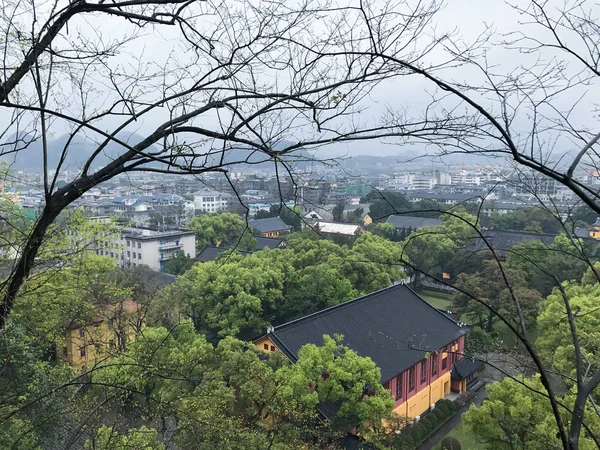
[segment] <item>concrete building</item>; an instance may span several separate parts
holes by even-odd
[[[230,195],[211,189],[205,188],[194,193],[194,200],[195,210],[198,212],[219,212],[227,210],[231,197]]]
[[[115,259],[121,267],[145,265],[156,271],[163,269],[166,262],[181,251],[191,258],[196,257],[195,236],[194,231],[184,230],[156,231],[148,229],[127,227],[122,230],[120,237],[102,248],[97,248],[97,254],[101,256],[109,256]]]

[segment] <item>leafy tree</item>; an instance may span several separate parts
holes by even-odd
[[[515,380],[508,378],[487,386],[488,398],[484,400],[480,407],[471,406],[467,412],[463,414],[463,422],[468,433],[473,436],[489,450],[543,450],[560,447],[560,441],[557,436],[556,424],[547,398],[538,392],[544,392],[544,388],[538,376],[529,379],[518,375]],[[586,413],[588,427],[592,430],[599,430],[600,421],[591,408]],[[588,437],[582,436],[579,443],[579,449],[593,449],[597,448],[593,441]],[[570,405],[573,400],[570,395],[561,399],[562,404]],[[561,413],[566,419],[569,413],[566,409],[561,408]]]
[[[334,222],[343,222],[344,220],[344,214],[343,216],[344,208],[344,204],[338,204],[333,208],[332,213]]]
[[[248,228],[246,223],[240,216],[227,212],[218,214],[212,213],[195,217],[185,226],[196,233],[196,247],[198,251],[208,244],[224,247],[228,247],[252,251],[256,250],[256,241]]]
[[[97,312],[94,306],[112,304],[116,304],[131,296],[133,290],[123,284],[122,272],[112,258],[92,255],[88,256],[82,255],[79,259],[74,259],[71,266],[43,272],[29,279],[17,300],[14,311],[15,320],[26,326],[39,341],[49,347],[58,342],[64,331],[65,324],[73,321],[82,324],[87,323]]]
[[[538,291],[544,296],[549,295],[554,287],[567,280],[579,280],[587,269],[588,264],[582,257],[581,250],[574,245],[570,239],[563,235],[558,235],[551,244],[547,245],[539,240],[530,240],[512,248],[507,257],[508,265],[523,274],[528,283],[529,287]],[[587,257],[593,257],[588,252]]]
[[[489,218],[489,227],[499,229],[523,231],[529,231],[541,233],[557,234],[561,229],[561,224],[554,214],[546,209],[541,207],[535,207],[531,208],[522,208],[504,214],[492,213]]]
[[[170,274],[177,275],[181,275],[184,273],[192,266],[193,262],[184,252],[180,251],[172,258],[165,263],[163,271]]]
[[[388,222],[380,222],[382,223],[377,223],[373,229],[373,233],[379,236],[381,236],[391,241],[396,242],[403,240],[406,236],[405,234],[403,237],[401,232],[405,230],[399,230],[390,223]]]
[[[370,233],[363,233],[354,243],[344,263],[344,273],[361,296],[366,294],[392,285],[393,282],[401,281],[406,276],[401,262],[402,248],[399,243],[392,243],[381,237]]]
[[[434,227],[424,227],[409,235],[402,243],[404,256],[414,268],[408,267],[407,272],[411,279],[412,284],[416,289],[420,288],[420,282],[422,278],[422,272],[427,273],[431,273],[436,269],[442,269],[447,262],[451,260],[456,246],[453,240],[438,229]]]
[[[347,213],[345,218],[345,222],[350,223],[362,223],[363,213],[364,215],[364,209],[362,208],[359,208]]]
[[[587,205],[582,205],[575,208],[571,216],[571,220],[576,224],[590,226],[595,223],[598,217],[598,213],[593,210]]]
[[[496,261],[492,260],[486,260],[482,271],[471,274],[463,274],[459,275],[456,286],[474,296],[492,308],[490,309],[461,292],[457,292],[453,298],[454,308],[459,312],[466,315],[473,320],[488,333],[493,331],[493,323],[497,312],[511,319],[517,324],[519,319],[514,301]],[[525,322],[531,326],[535,325],[542,297],[537,291],[528,288],[525,280],[520,272],[504,266],[504,272],[515,294],[519,300]]]
[[[124,434],[119,433],[114,427],[104,425],[97,430],[94,437],[87,440],[84,446],[84,450],[163,450],[166,446],[157,440],[157,431],[144,426],[130,429]]]
[[[266,259],[251,255],[245,258],[233,253],[225,262],[211,262],[195,265],[177,280],[170,290],[175,295],[184,299],[188,306],[190,315],[199,332],[208,334],[211,338],[229,336],[238,336],[248,339],[255,336],[266,328],[283,294],[284,276],[281,268],[272,264]]]
[[[78,404],[72,400],[76,392],[76,383],[71,383],[74,372],[69,366],[50,362],[46,345],[40,345],[37,339],[28,334],[27,329],[12,318],[0,334],[0,448],[30,449],[35,448],[60,448],[69,416],[77,414]]]
[[[192,325],[183,323],[172,334],[163,328],[149,329],[128,347],[125,353],[94,372],[93,379],[100,384],[133,392],[121,400],[125,405],[132,402],[149,417],[168,414],[175,415],[178,425],[174,440],[181,448],[210,449],[237,449],[243,444],[255,448],[267,448],[270,444],[285,450],[299,448],[318,449],[347,429],[347,424],[358,425],[367,435],[373,421],[389,416],[393,402],[387,391],[379,384],[380,372],[370,359],[361,357],[337,340],[325,336],[323,346],[307,345],[301,349],[296,364],[291,364],[277,353],[266,359],[253,345],[227,337],[214,347],[195,334]],[[339,407],[335,420],[327,424],[319,420],[317,408],[335,402]],[[154,368],[149,374],[147,367]]]
[[[566,384],[572,386],[576,377],[576,365],[574,341],[570,332],[565,300],[561,292],[557,288],[543,303],[541,312],[537,319],[538,329],[538,336],[536,343],[545,359],[563,376]],[[570,307],[573,312],[573,319],[584,364],[583,369],[587,374],[592,374],[600,368],[600,310],[597,299],[600,294],[600,285],[589,272],[582,285],[571,283],[566,283],[564,288]],[[586,284],[586,278],[594,282]]]
[[[385,221],[389,216],[398,212],[409,211],[413,209],[410,203],[403,194],[395,192],[374,190],[361,199],[361,203],[371,203],[369,214],[374,221]]]

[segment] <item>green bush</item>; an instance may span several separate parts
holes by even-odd
[[[448,413],[443,411],[443,410],[438,407],[436,407],[430,414],[435,418],[437,423],[441,423],[448,415]]]
[[[448,413],[448,408],[446,404],[439,402],[436,405],[436,411],[440,411],[442,414],[447,415]]]
[[[441,442],[441,449],[444,450],[461,450],[461,446],[460,443],[457,438],[451,437],[445,437]]]
[[[435,424],[432,420],[429,416],[429,415],[419,421],[418,427],[422,430],[423,437],[424,437],[430,434],[433,430],[435,426]]]

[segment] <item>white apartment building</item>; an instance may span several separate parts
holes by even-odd
[[[194,195],[194,203],[196,211],[207,212],[218,212],[227,210],[231,196],[211,189],[202,189],[192,194]]]
[[[194,231],[182,230],[158,231],[140,228],[127,227],[122,230],[119,238],[103,248],[97,248],[97,254],[101,256],[110,256],[122,267],[145,265],[156,271],[163,269],[166,262],[181,251],[191,258],[196,257],[195,235]]]

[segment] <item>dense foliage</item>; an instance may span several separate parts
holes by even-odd
[[[246,222],[241,216],[231,213],[225,212],[220,214],[214,213],[210,213],[195,217],[187,223],[186,227],[196,233],[196,247],[198,251],[208,244],[225,247],[234,247],[241,250],[247,250],[252,251],[256,249],[256,241],[252,235],[252,233]]]
[[[286,249],[263,250],[244,257],[234,252],[221,255],[217,261],[195,265],[163,293],[169,301],[158,302],[156,308],[172,309],[174,305],[180,305],[181,318],[190,317],[198,331],[207,335],[212,340],[228,336],[236,336],[243,339],[249,339],[257,336],[271,324],[279,324],[390,285],[404,277],[401,266],[396,263],[400,259],[401,247],[372,234],[365,234],[358,238],[351,248],[302,234],[288,237]],[[167,326],[173,325],[169,316],[166,321],[161,319],[158,323]]]

